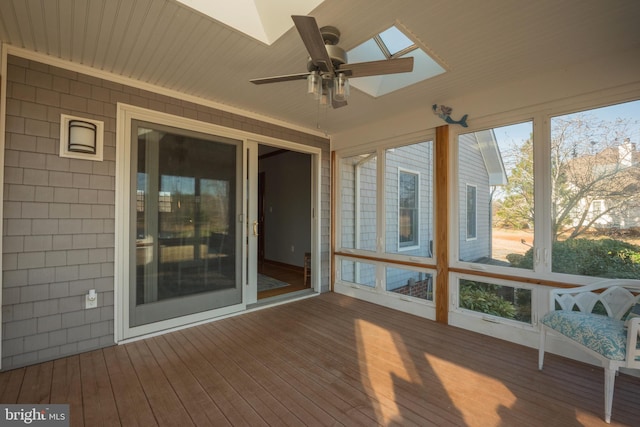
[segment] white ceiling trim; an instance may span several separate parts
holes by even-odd
[[[4,56],[3,60],[6,60],[6,55],[14,55],[25,59],[32,60],[71,71],[77,72],[128,86],[134,87],[181,100],[239,115],[312,135],[326,138],[330,137],[324,132],[316,129],[304,127],[249,111],[183,93],[151,84],[131,78],[111,73],[84,65],[72,62],[40,53],[17,47],[4,43],[2,51]]]

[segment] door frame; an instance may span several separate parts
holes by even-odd
[[[131,120],[138,120],[150,122],[243,141],[243,156],[242,169],[239,173],[239,183],[242,187],[242,212],[236,220],[248,224],[248,207],[247,193],[246,180],[250,159],[247,154],[247,147],[253,144],[262,144],[309,154],[312,156],[312,199],[311,208],[312,275],[311,279],[312,289],[318,292],[320,288],[320,275],[316,266],[320,266],[320,217],[321,149],[287,141],[151,110],[122,103],[117,103],[116,140],[115,238],[114,269],[114,339],[117,344],[175,330],[235,314],[246,310],[250,296],[248,292],[250,276],[257,277],[257,254],[253,253],[256,261],[251,264],[251,268],[247,268],[248,245],[242,244],[241,256],[243,261],[241,278],[242,282],[242,303],[131,328],[129,326],[129,291],[131,249],[129,242],[129,236],[131,220],[130,205],[132,199],[131,188],[131,165],[130,150]],[[248,227],[243,227],[242,242],[248,242]],[[257,149],[255,153],[255,172],[257,178]],[[255,189],[251,194],[256,194]]]
[[[320,292],[320,275],[316,266],[320,266],[320,213],[321,150],[314,148],[284,141],[266,143],[256,138],[252,138],[246,141],[245,153],[247,157],[244,162],[248,167],[246,188],[249,196],[244,198],[247,203],[247,217],[245,226],[247,234],[247,253],[243,258],[247,260],[249,268],[242,268],[247,275],[245,283],[246,296],[244,300],[248,305],[257,303],[257,275],[259,259],[258,255],[260,236],[254,234],[254,229],[259,229],[259,216],[261,215],[259,203],[259,187],[258,183],[260,178],[259,165],[259,146],[264,145],[293,152],[303,153],[311,155],[311,204],[310,209],[311,231],[311,289],[315,292]]]
[[[264,199],[266,186],[266,172],[258,172],[257,201],[258,231],[258,243],[257,248],[258,264],[264,263],[265,253],[265,232],[266,228],[265,219]]]

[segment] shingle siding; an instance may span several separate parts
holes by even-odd
[[[113,344],[114,285],[116,114],[118,102],[126,103],[311,146],[322,149],[321,284],[325,292],[329,286],[329,218],[330,180],[329,143],[327,139],[132,87],[9,55],[7,71],[7,95],[4,174],[3,267],[2,368],[5,370]],[[59,123],[61,113],[104,121],[104,158],[101,162],[58,157]],[[89,289],[96,289],[99,294],[98,309],[84,310],[84,296]]]
[[[490,190],[488,173],[477,143],[472,133],[459,136],[458,153],[458,171],[459,189],[458,193],[459,219],[459,230],[460,234],[459,245],[459,255],[461,261],[473,261],[485,257],[491,256],[491,229],[490,206]],[[476,227],[476,238],[467,240],[466,231],[467,220],[466,216],[467,184],[476,186],[476,216],[477,220]]]

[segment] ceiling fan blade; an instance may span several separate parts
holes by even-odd
[[[288,81],[298,80],[302,80],[306,79],[310,72],[304,72],[306,73],[301,73],[285,75],[253,79],[249,81],[255,84],[261,84],[281,82]]]
[[[347,105],[347,101],[345,100],[340,101],[333,99],[332,100],[332,108],[336,109],[337,108],[343,107]]]
[[[353,78],[398,73],[409,72],[413,71],[414,57],[407,57],[405,58],[401,58],[366,62],[347,64],[340,68],[338,72],[344,72],[348,76]]]
[[[313,64],[317,66],[322,72],[334,73],[334,67],[326,49],[322,35],[314,17],[303,15],[292,15],[292,18],[302,40],[312,60]]]

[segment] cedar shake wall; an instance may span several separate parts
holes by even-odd
[[[322,291],[329,290],[329,241],[330,187],[329,140],[223,111],[14,56],[8,56],[4,182],[2,324],[2,369],[6,370],[107,346],[114,344],[114,262],[116,143],[116,104],[120,102],[231,128],[321,148],[322,152],[321,215]],[[60,117],[62,113],[104,121],[105,126],[104,139],[104,158],[102,162],[61,158],[59,152]],[[84,310],[85,295],[91,288],[98,292],[98,309]]]

